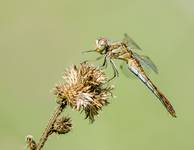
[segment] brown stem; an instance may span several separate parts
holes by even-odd
[[[62,112],[66,105],[62,104],[59,104],[56,108],[51,117],[49,120],[49,121],[46,128],[45,129],[37,145],[37,146],[36,150],[41,150],[43,147],[48,138],[48,136],[52,134],[52,129],[55,122],[57,118]]]

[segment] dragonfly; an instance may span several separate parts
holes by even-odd
[[[110,41],[106,38],[100,38],[96,40],[96,48],[93,50],[86,51],[89,52],[96,52],[100,54],[101,56],[96,59],[102,58],[104,59],[103,63],[101,67],[105,69],[110,62],[111,65],[114,73],[112,78],[109,79],[109,81],[119,76],[119,73],[114,61],[115,60],[121,60],[123,61],[125,66],[127,67],[128,71],[135,75],[139,80],[143,82],[143,83],[160,101],[171,115],[172,117],[176,117],[176,113],[172,105],[165,95],[161,92],[160,91],[150,79],[146,73],[145,70],[145,66],[146,66],[151,69],[156,73],[158,73],[158,70],[156,66],[151,59],[147,56],[143,55],[140,55],[134,51],[137,50],[142,50],[139,46],[129,35],[125,33],[124,38],[120,41],[112,42]],[[121,69],[123,68],[122,66]]]

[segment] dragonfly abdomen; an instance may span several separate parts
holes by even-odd
[[[138,61],[139,60],[137,60],[133,58],[132,58],[128,60],[129,70],[139,78],[154,94],[161,102],[165,107],[170,114],[174,117],[176,117],[176,114],[174,109],[170,102],[158,89],[146,75],[143,69]]]
[[[150,90],[151,88],[151,90],[157,97],[162,103],[170,114],[174,117],[176,117],[176,114],[174,109],[170,102],[164,95],[164,94],[161,93],[156,86],[152,83],[150,79],[149,79],[146,84],[147,85]]]

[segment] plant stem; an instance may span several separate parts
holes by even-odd
[[[50,118],[46,128],[45,129],[41,137],[40,138],[39,142],[38,142],[36,150],[41,150],[46,142],[50,134],[51,136],[52,132],[52,129],[55,122],[57,118],[62,112],[66,105],[62,104],[59,104],[55,109],[55,110]]]

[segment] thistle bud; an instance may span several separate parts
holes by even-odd
[[[36,142],[34,140],[32,135],[28,135],[26,138],[27,148],[30,150],[36,150],[37,146]]]
[[[60,134],[65,134],[69,132],[72,128],[72,126],[71,121],[69,117],[58,117],[56,120],[56,121],[53,126],[53,132]]]

